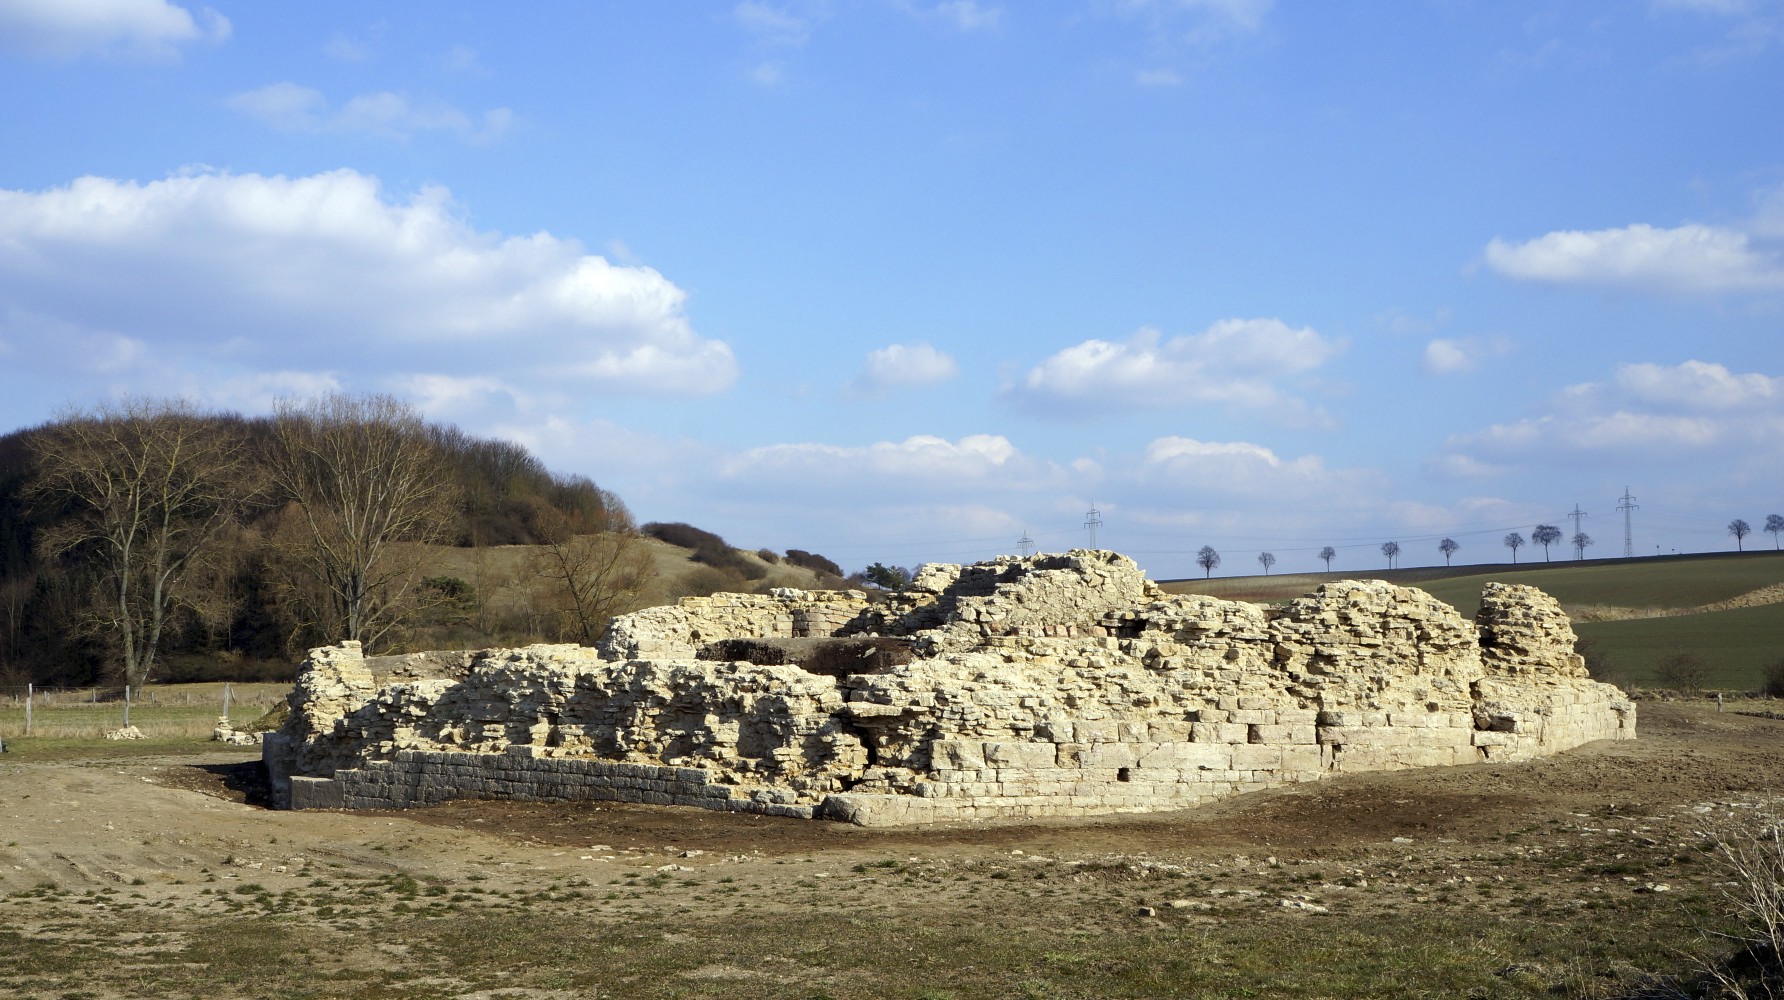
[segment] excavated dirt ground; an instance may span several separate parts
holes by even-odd
[[[1619,951],[1589,970],[1568,937],[1540,931],[1607,922],[1609,935],[1653,918],[1657,936],[1717,918],[1721,875],[1705,858],[1706,834],[1753,817],[1784,779],[1784,722],[1691,705],[1642,702],[1636,742],[1601,742],[1541,761],[1362,775],[1242,797],[1190,812],[1009,826],[887,830],[636,805],[463,802],[407,812],[276,812],[265,809],[257,762],[240,752],[187,757],[110,757],[35,763],[0,755],[0,996],[180,996],[201,978],[220,976],[234,995],[539,997],[717,995],[743,988],[764,996],[1221,995],[1243,972],[1215,964],[1195,972],[1208,991],[1116,986],[1128,973],[1084,965],[1071,975],[1021,955],[904,973],[811,951],[810,936],[874,933],[877,948],[926,928],[995,925],[1049,942],[1045,956],[1087,941],[1204,942],[1240,924],[1276,929],[1296,948],[1307,928],[1431,913],[1438,926],[1505,923],[1473,944],[1485,973],[1459,958],[1454,973],[1473,996],[1616,995],[1641,978]],[[583,927],[578,940],[633,940],[600,963],[542,958],[527,949],[565,924]],[[276,972],[262,978],[228,971],[247,960],[207,937],[233,925],[277,930],[259,947]],[[1365,979],[1358,987],[1254,995],[1400,995]],[[489,936],[519,920],[533,936],[493,952]],[[1035,963],[1031,976],[997,964]]]

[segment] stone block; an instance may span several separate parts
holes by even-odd
[[[1073,743],[1117,742],[1119,733],[1118,724],[1106,720],[1076,722],[1073,727]]]
[[[1412,738],[1408,731],[1383,726],[1355,727],[1317,726],[1317,741],[1322,744],[1336,744],[1351,747],[1373,746],[1378,747],[1406,745]]]
[[[1138,766],[1146,769],[1169,768],[1181,771],[1214,770],[1227,770],[1231,768],[1233,745],[1209,743],[1174,743],[1160,745],[1140,759]]]
[[[1281,748],[1281,768],[1285,771],[1304,772],[1318,774],[1326,769],[1326,761],[1321,747],[1314,745],[1296,745]]]
[[[1089,769],[1113,769],[1118,770],[1138,767],[1142,752],[1139,745],[1116,743],[1114,744],[1093,744],[1086,748],[1079,757],[1079,767]]]
[[[1184,721],[1150,722],[1147,737],[1148,741],[1156,743],[1181,742],[1190,740],[1191,723]]]
[[[1237,745],[1232,748],[1232,768],[1239,771],[1278,770],[1282,767],[1284,750],[1280,747],[1264,745],[1251,745]]]
[[[939,739],[932,742],[930,746],[932,766],[938,769],[975,770],[985,767],[987,763],[983,743],[960,740],[943,740]]]
[[[1051,743],[1027,742],[988,742],[983,745],[983,758],[986,764],[1000,768],[1039,768],[1056,766],[1057,746]]]

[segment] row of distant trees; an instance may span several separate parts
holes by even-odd
[[[1212,546],[1204,545],[1197,553],[1196,564],[1204,569],[1205,577],[1211,576],[1212,570],[1221,565],[1222,557]],[[1532,538],[1544,547],[1546,560],[1550,545],[1562,538],[1560,529],[1547,525],[1539,525],[1532,531]],[[1388,561],[1388,568],[1395,568],[1403,549],[1397,541],[1386,541],[1380,547],[1380,551]],[[1461,549],[1461,544],[1446,536],[1436,546],[1449,565],[1454,554]],[[1521,533],[1514,532],[1505,536],[1504,544],[1513,551],[1513,562],[1516,563],[1516,550],[1526,543]],[[1266,576],[1279,559],[1272,552],[1263,551],[1258,554],[1257,558]],[[1316,554],[1330,573],[1332,560],[1337,557],[1337,550],[1331,546],[1325,546]],[[1592,539],[1582,532],[1575,535],[1573,541],[1577,553],[1583,555],[1584,549],[1592,544]]]
[[[1563,539],[1564,534],[1559,527],[1540,523],[1531,530],[1530,542],[1541,545],[1544,550],[1545,561],[1550,561],[1550,547]],[[1585,550],[1594,543],[1590,535],[1582,531],[1576,531],[1568,541],[1575,551],[1575,559],[1583,559]],[[1527,543],[1520,532],[1514,531],[1503,537],[1502,544],[1511,551],[1513,564],[1517,563],[1517,551]]]
[[[454,428],[427,424],[413,407],[386,396],[337,395],[280,402],[268,419],[201,411],[181,401],[134,400],[70,413],[51,423],[0,438],[0,673],[40,680],[83,681],[110,674],[137,688],[155,675],[167,648],[279,657],[314,644],[358,639],[369,648],[396,646],[416,627],[462,620],[478,598],[466,580],[423,573],[426,545],[528,542],[538,548],[523,572],[533,579],[527,631],[541,638],[593,641],[611,615],[629,610],[654,570],[623,503],[585,478],[553,476],[520,445],[472,438]]]
[[[1550,548],[1566,536],[1558,526],[1538,523],[1531,531],[1528,542],[1542,545],[1545,561],[1550,561]],[[1204,570],[1205,578],[1221,565],[1222,557],[1212,546],[1204,545],[1196,555],[1196,564]],[[1577,559],[1583,559],[1585,550],[1595,543],[1590,535],[1578,530],[1568,539]],[[1517,552],[1528,543],[1522,533],[1514,531],[1503,537],[1502,544],[1510,550],[1513,564],[1517,563]],[[1728,524],[1728,533],[1736,539],[1738,551],[1742,542],[1751,532],[1751,526],[1744,520],[1737,518]],[[1774,536],[1774,547],[1779,548],[1778,536],[1784,532],[1784,515],[1768,515],[1763,528]],[[1379,549],[1388,561],[1388,568],[1395,568],[1402,549],[1397,541],[1387,541]],[[1446,536],[1436,545],[1448,566],[1461,544]],[[1272,552],[1262,551],[1256,557],[1266,576],[1278,560]],[[1316,555],[1323,561],[1328,572],[1337,553],[1333,546],[1325,546]]]
[[[1728,533],[1737,540],[1737,551],[1744,551],[1744,540],[1752,531],[1750,524],[1743,519],[1737,518],[1730,522],[1727,528]],[[1774,549],[1779,548],[1779,535],[1784,532],[1784,515],[1769,514],[1764,523],[1763,530],[1774,535]]]

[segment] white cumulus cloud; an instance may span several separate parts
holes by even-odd
[[[1784,260],[1754,243],[1748,235],[1736,230],[1697,224],[1668,228],[1637,224],[1621,228],[1590,231],[1557,231],[1517,244],[1494,238],[1484,251],[1488,266],[1508,277],[1524,281],[1648,289],[1683,294],[1784,290]]]
[[[689,489],[712,489],[719,498],[777,503],[794,493],[807,499],[847,505],[848,516],[871,524],[876,509],[966,502],[994,505],[1018,497],[1061,488],[1071,474],[1055,462],[1027,455],[1000,434],[971,434],[953,439],[922,433],[901,440],[849,445],[815,442],[778,443],[730,453],[714,463],[716,472],[708,485],[689,484]]]
[[[951,356],[924,342],[911,344],[895,344],[869,352],[863,371],[851,383],[851,389],[859,393],[872,395],[881,394],[894,389],[926,387],[948,381],[958,375],[958,366]]]
[[[1784,378],[1755,373],[1735,374],[1724,365],[1692,360],[1673,366],[1641,363],[1619,366],[1615,383],[1632,398],[1647,403],[1708,411],[1753,407],[1776,406],[1784,401]]]
[[[686,293],[651,267],[621,266],[585,252],[579,242],[545,233],[509,237],[469,227],[444,188],[427,188],[404,200],[391,200],[372,176],[341,170],[304,177],[189,173],[143,184],[91,176],[45,191],[0,190],[0,321],[129,338],[159,362],[255,371],[371,372],[485,376],[607,392],[682,395],[716,393],[734,382],[737,365],[727,344],[696,335],[684,313]]]
[[[650,488],[667,503],[688,503],[759,527],[738,535],[787,539],[776,546],[795,545],[821,551],[850,567],[878,560],[913,563],[923,558],[974,559],[1013,549],[1025,519],[1064,500],[1077,511],[1083,510],[1070,498],[1083,474],[1050,460],[1028,455],[1002,434],[977,433],[954,437],[926,434],[860,444],[801,441],[772,444],[699,459],[662,476],[664,486]],[[790,497],[799,497],[796,517],[790,516]]]
[[[845,446],[815,443],[776,444],[747,450],[726,460],[722,472],[727,478],[837,477],[858,485],[866,481],[921,481],[927,484],[958,483],[964,487],[964,480],[981,480],[1015,470],[1025,462],[1013,444],[1003,435],[973,434],[953,441],[933,435],[917,435],[898,442],[878,442],[864,446]]]
[[[1212,404],[1247,410],[1269,410],[1293,421],[1308,421],[1318,416],[1306,402],[1281,390],[1279,380],[1315,370],[1339,355],[1345,346],[1307,327],[1293,328],[1278,319],[1223,319],[1202,332],[1164,339],[1159,331],[1147,327],[1125,342],[1091,339],[1051,355],[1026,373],[1010,391],[1021,402],[1049,409],[1063,407],[1086,412]]]
[[[1471,370],[1475,365],[1475,360],[1457,340],[1439,338],[1428,343],[1424,354],[1422,367],[1428,374],[1452,374]]]
[[[1145,448],[1140,474],[1142,479],[1192,485],[1201,494],[1228,497],[1240,497],[1271,504],[1284,504],[1315,498],[1327,503],[1337,497],[1355,495],[1376,481],[1376,474],[1365,470],[1332,470],[1319,455],[1305,455],[1287,460],[1266,446],[1248,442],[1208,442],[1182,436],[1166,436],[1152,440]]]
[[[88,55],[165,60],[177,58],[182,46],[203,42],[220,42],[230,37],[230,20],[208,6],[194,11],[166,0],[0,0],[0,46],[42,57],[64,59]]]
[[[235,95],[225,103],[233,109],[283,131],[315,133],[358,133],[401,139],[419,132],[448,132],[470,142],[488,142],[502,135],[512,123],[513,113],[507,108],[490,109],[474,116],[442,102],[414,99],[406,95],[388,91],[359,94],[335,108],[321,91],[284,80]]]

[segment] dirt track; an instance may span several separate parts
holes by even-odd
[[[1355,776],[1241,797],[1192,812],[1012,826],[873,831],[833,824],[632,805],[461,803],[399,813],[272,812],[253,804],[257,766],[246,753],[21,764],[0,756],[0,940],[79,935],[70,915],[147,906],[211,919],[239,912],[236,893],[254,891],[318,933],[339,933],[330,961],[391,963],[389,943],[366,944],[371,910],[346,923],[330,917],[345,898],[394,877],[434,886],[442,905],[451,886],[500,908],[526,894],[529,916],[557,908],[579,920],[645,920],[656,914],[798,914],[880,915],[901,921],[982,921],[988,912],[1037,933],[1129,933],[1141,900],[1155,904],[1160,932],[1196,920],[1282,920],[1282,906],[1342,914],[1402,913],[1407,902],[1454,903],[1462,916],[1514,903],[1557,920],[1614,895],[1627,907],[1641,892],[1712,893],[1713,873],[1685,855],[1709,823],[1771,795],[1784,773],[1784,723],[1696,707],[1643,703],[1636,742],[1597,743],[1548,760]],[[6,961],[0,955],[0,994],[9,995]]]
[[[70,879],[94,882],[150,876],[162,878],[252,855],[270,878],[283,855],[328,856],[381,870],[450,875],[491,855],[542,869],[583,867],[568,851],[604,843],[616,857],[701,851],[709,855],[877,854],[890,850],[961,856],[1016,849],[1053,855],[1147,854],[1198,857],[1262,851],[1313,856],[1369,851],[1401,838],[1476,846],[1538,823],[1578,813],[1649,814],[1684,805],[1768,792],[1784,777],[1784,723],[1696,707],[1643,703],[1636,742],[1597,743],[1548,760],[1354,776],[1241,797],[1190,812],[1010,826],[874,831],[840,825],[647,806],[463,802],[400,813],[289,813],[244,804],[255,795],[249,754],[223,753],[202,757],[17,765],[0,758],[0,815],[8,832],[0,852],[0,889]]]

